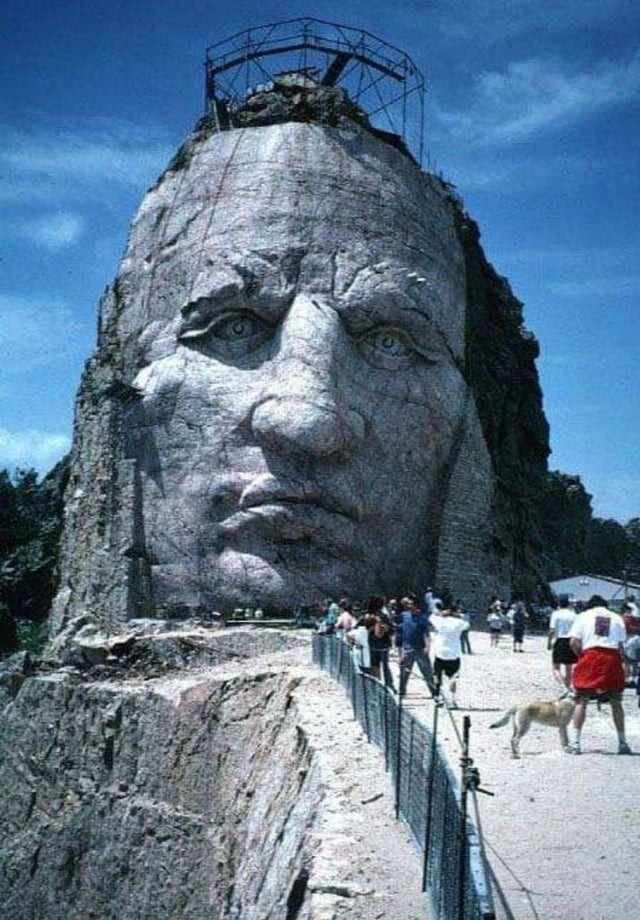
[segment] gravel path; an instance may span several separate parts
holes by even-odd
[[[302,680],[294,696],[299,723],[322,764],[326,789],[320,825],[316,833],[316,869],[312,883],[314,916],[321,920],[428,920],[427,898],[421,891],[421,860],[403,824],[395,820],[393,787],[384,767],[384,759],[377,747],[367,743],[366,736],[354,718],[351,706],[342,688],[328,676],[309,665],[297,671]]]

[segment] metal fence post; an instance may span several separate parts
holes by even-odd
[[[369,712],[369,691],[368,693],[369,678],[364,673],[360,672],[362,690],[364,705],[364,713],[365,731],[368,743],[371,742],[370,717]]]
[[[466,868],[467,854],[467,826],[469,781],[468,770],[472,763],[469,752],[470,717],[466,714],[463,718],[461,769],[460,831],[459,865],[458,884],[458,920],[464,920],[465,908]]]
[[[429,768],[429,774],[427,786],[427,810],[425,824],[425,833],[423,853],[422,891],[425,892],[427,888],[428,872],[428,863],[430,854],[431,838],[431,831],[433,815],[433,803],[435,772],[435,760],[437,745],[437,735],[439,712],[440,707],[436,705],[434,709],[431,738]]]
[[[350,659],[349,663],[350,667],[350,693],[354,717],[356,720],[358,715],[356,697],[356,671],[352,656],[350,654]]]
[[[396,774],[395,791],[396,795],[395,810],[395,816],[398,820],[400,813],[400,799],[401,787],[400,783],[401,775],[401,753],[402,731],[403,699],[403,695],[399,695],[398,701],[397,718],[396,743]]]
[[[389,768],[389,741],[388,718],[388,707],[389,691],[385,686],[384,694],[383,715],[384,750],[385,760],[385,772],[388,772]]]

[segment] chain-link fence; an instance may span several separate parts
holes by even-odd
[[[465,722],[467,733],[461,744],[462,780],[458,781],[437,741],[438,720],[443,710],[435,706],[432,728],[428,727],[402,706],[402,699],[397,699],[381,682],[359,672],[353,662],[348,645],[338,638],[315,635],[313,639],[313,661],[339,682],[346,689],[352,704],[355,718],[361,723],[369,740],[381,747],[395,790],[396,816],[404,820],[423,857],[423,889],[428,895],[435,920],[492,920],[495,916],[482,839],[477,826],[467,815],[468,798],[472,801],[479,824],[475,799],[479,778],[468,756],[468,717]]]

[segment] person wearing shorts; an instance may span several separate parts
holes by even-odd
[[[430,616],[429,622],[433,630],[433,648],[435,656],[433,669],[436,687],[440,695],[444,675],[448,679],[451,708],[457,708],[456,690],[461,663],[461,637],[469,625],[459,613],[455,604],[451,604],[441,611]]]
[[[568,595],[564,594],[558,597],[559,606],[552,614],[549,625],[547,647],[552,653],[552,672],[555,680],[564,688],[571,689],[573,665],[577,662],[577,657],[571,648],[569,634],[576,617],[576,611],[570,606]]]
[[[502,603],[497,597],[493,597],[489,606],[487,621],[490,637],[490,647],[498,647],[503,625],[503,618]]]
[[[610,702],[614,723],[618,737],[618,754],[631,754],[625,735],[624,712],[622,706],[622,695],[625,685],[623,662],[623,647],[627,636],[623,618],[608,609],[607,603],[602,597],[595,595],[588,602],[586,610],[577,616],[569,632],[570,646],[578,658],[572,673],[573,685],[576,696],[576,706],[573,718],[574,740],[570,747],[570,752],[578,755],[581,751],[581,732],[586,716],[587,703],[590,697],[605,699]]]
[[[516,598],[512,606],[512,611],[511,624],[513,643],[513,651],[523,653],[524,651],[523,646],[524,636],[526,625],[526,621],[528,617],[524,603],[520,598]]]

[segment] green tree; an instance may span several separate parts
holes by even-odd
[[[592,517],[591,496],[585,489],[579,477],[551,470],[547,475],[546,485],[541,500],[541,512],[543,547],[543,566],[549,581],[588,570],[587,561],[587,543]]]
[[[594,518],[590,523],[585,547],[588,573],[606,575],[617,578],[624,578],[627,563],[629,544],[624,526],[614,520]]]
[[[628,579],[636,584],[640,583],[640,517],[636,517],[629,520],[625,526],[625,531],[627,539],[627,548],[626,571]]]
[[[46,618],[57,584],[58,572],[57,568],[63,509],[63,493],[68,477],[68,459],[61,461],[39,484],[37,472],[32,469],[15,471],[12,475],[6,470],[0,471],[0,604],[4,604],[13,618],[40,621]]]

